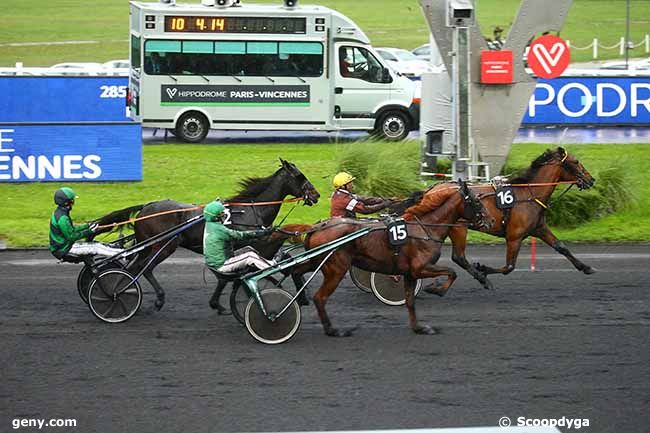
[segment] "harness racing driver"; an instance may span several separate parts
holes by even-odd
[[[57,206],[52,215],[50,220],[49,243],[50,243],[49,250],[57,259],[64,260],[72,258],[71,256],[86,256],[91,255],[112,256],[123,251],[122,249],[110,247],[99,242],[76,242],[79,240],[92,236],[98,228],[98,224],[85,224],[74,226],[70,213],[77,197],[75,193],[71,188],[64,187],[57,190],[54,195],[54,201]]]
[[[360,197],[353,193],[354,189],[354,182],[355,178],[350,174],[346,172],[340,172],[333,178],[333,185],[335,190],[331,198],[330,218],[335,217],[356,218],[356,213],[367,214],[371,214],[384,209],[390,205],[392,201],[381,198],[369,197]]]
[[[204,237],[204,255],[206,264],[213,272],[222,273],[235,273],[244,271],[251,266],[261,270],[276,264],[262,257],[251,248],[247,252],[230,257],[230,243],[235,240],[240,240],[263,237],[271,234],[272,229],[268,228],[259,230],[243,231],[230,229],[223,224],[226,214],[224,204],[216,200],[207,205],[204,209],[205,224]]]

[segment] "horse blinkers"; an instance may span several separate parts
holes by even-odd
[[[563,148],[559,148],[564,154],[560,160],[560,165],[564,171],[575,178],[576,184],[580,190],[588,189],[594,185],[595,180],[582,165],[577,159],[570,159],[567,151]]]
[[[460,184],[459,192],[463,198],[464,204],[464,213],[463,217],[475,223],[479,227],[483,227],[489,230],[492,226],[493,222],[489,221],[487,217],[486,211],[480,200],[475,196],[471,190],[463,180],[459,179],[459,186]],[[466,214],[469,209],[471,215]]]
[[[296,182],[296,186],[299,191],[293,194],[297,197],[299,196],[304,199],[304,203],[310,206],[318,202],[320,195],[311,182],[307,178],[294,164],[283,159],[279,158],[283,168],[291,177]]]

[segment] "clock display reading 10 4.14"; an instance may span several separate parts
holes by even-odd
[[[215,33],[266,33],[289,34],[302,34],[306,33],[306,18],[289,18],[281,17],[277,18],[255,17],[224,17],[202,16],[165,16],[165,32]]]

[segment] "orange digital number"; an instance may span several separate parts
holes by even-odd
[[[172,18],[172,30],[176,30],[179,31],[184,30],[185,26],[185,19],[183,18]]]
[[[225,24],[225,20],[223,19],[212,19],[211,22],[211,30],[214,31],[224,31]]]
[[[205,19],[201,18],[197,18],[196,21],[196,27],[200,29],[201,30],[205,30],[206,26],[205,25]]]

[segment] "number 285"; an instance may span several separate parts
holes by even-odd
[[[126,92],[127,86],[118,86],[114,85],[110,86],[108,85],[104,85],[100,87],[101,93],[99,98],[122,98],[126,97]]]

